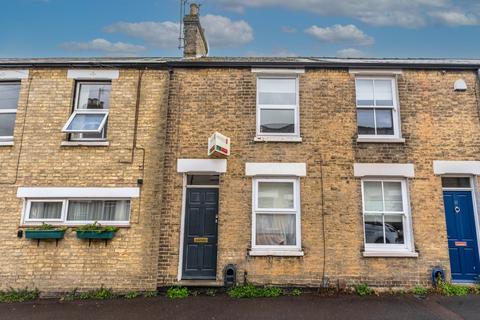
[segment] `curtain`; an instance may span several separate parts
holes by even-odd
[[[61,217],[62,205],[64,204],[61,202],[32,202],[30,209],[30,219],[60,219]]]
[[[295,226],[295,214],[256,214],[256,245],[296,245]]]
[[[73,221],[129,221],[130,201],[126,200],[109,200],[105,201],[99,200],[73,200],[69,202],[68,216],[66,220]]]

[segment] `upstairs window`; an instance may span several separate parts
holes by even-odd
[[[12,141],[13,139],[14,130],[18,103],[20,90],[20,82],[0,82],[0,142]]]
[[[266,76],[257,78],[257,136],[290,136],[299,137],[299,119],[298,96],[298,77],[276,77]]]
[[[356,77],[356,96],[358,137],[393,138],[399,138],[399,121],[398,104],[396,96],[396,83],[395,78],[389,77]]]
[[[76,87],[76,92],[74,110],[64,127],[62,132],[70,133],[70,140],[106,140],[107,120],[109,112],[109,108],[111,88],[111,82],[77,82]]]

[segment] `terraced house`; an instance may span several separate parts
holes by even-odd
[[[149,290],[174,284],[212,286],[224,285],[225,271],[235,271],[236,281],[291,286],[342,286],[365,282],[372,286],[405,287],[430,284],[433,270],[443,270],[448,280],[459,282],[475,282],[480,272],[479,257],[478,176],[480,172],[480,111],[478,75],[480,60],[288,58],[239,58],[207,57],[208,47],[198,19],[198,9],[195,5],[185,19],[185,57],[179,58],[0,59],[0,283],[2,288],[34,287],[51,292],[110,287],[118,291]],[[105,242],[80,240],[72,228],[95,222],[120,227],[113,238]],[[69,227],[60,241],[38,241],[25,238],[26,230],[43,223]]]

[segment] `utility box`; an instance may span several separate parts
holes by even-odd
[[[229,156],[230,154],[230,138],[227,137],[217,132],[216,132],[209,138],[208,143],[208,156],[212,158],[225,158]]]

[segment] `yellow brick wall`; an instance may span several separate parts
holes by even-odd
[[[108,147],[65,147],[60,144],[68,138],[61,130],[71,113],[74,93],[74,80],[67,78],[67,69],[30,69],[30,78],[22,81],[22,85],[15,129],[13,147],[0,147],[0,239],[1,245],[0,264],[0,290],[10,287],[29,287],[51,292],[78,289],[83,290],[105,286],[119,291],[136,290],[151,290],[156,288],[157,271],[159,206],[161,195],[161,188],[168,81],[168,71],[145,71],[142,82],[137,137],[137,147],[132,160],[135,108],[140,70],[122,69],[118,79],[113,80],[108,125]],[[131,206],[131,226],[120,230],[115,238],[105,246],[105,242],[94,242],[89,246],[88,241],[77,240],[74,232],[69,230],[56,247],[55,242],[38,242],[16,237],[21,217],[23,201],[16,197],[17,187],[26,186],[51,187],[136,187],[138,178],[144,179],[140,198],[133,199]],[[15,176],[18,160],[18,178]]]
[[[217,280],[221,280],[223,267],[231,262],[239,267],[238,279],[265,284],[321,285],[323,272],[333,285],[339,279],[351,283],[365,281],[372,285],[393,286],[409,286],[428,283],[432,266],[439,265],[449,271],[449,262],[440,178],[433,174],[432,160],[479,160],[480,128],[475,90],[476,77],[474,71],[456,72],[405,70],[398,80],[402,132],[406,142],[402,144],[369,144],[356,142],[355,78],[345,69],[306,70],[300,77],[300,120],[302,143],[255,143],[256,89],[255,75],[248,69],[176,69],[172,78],[167,135],[163,207],[161,221],[159,268],[159,285],[175,283],[177,278],[182,197],[182,175],[176,172],[176,159],[181,158],[206,158],[207,138],[216,130],[231,138],[231,155],[228,159],[227,173],[221,176],[218,232],[219,236],[218,249]],[[251,257],[246,253],[251,244],[251,177],[245,177],[245,162],[306,162],[308,176],[301,178],[301,208],[303,257]],[[364,258],[360,179],[353,177],[354,162],[414,163],[415,167],[415,178],[409,180],[409,186],[415,245],[419,252],[419,258]],[[453,92],[453,81],[464,77],[468,86],[467,92]],[[324,201],[325,227],[322,224],[322,196]],[[325,253],[322,231],[326,229]]]

